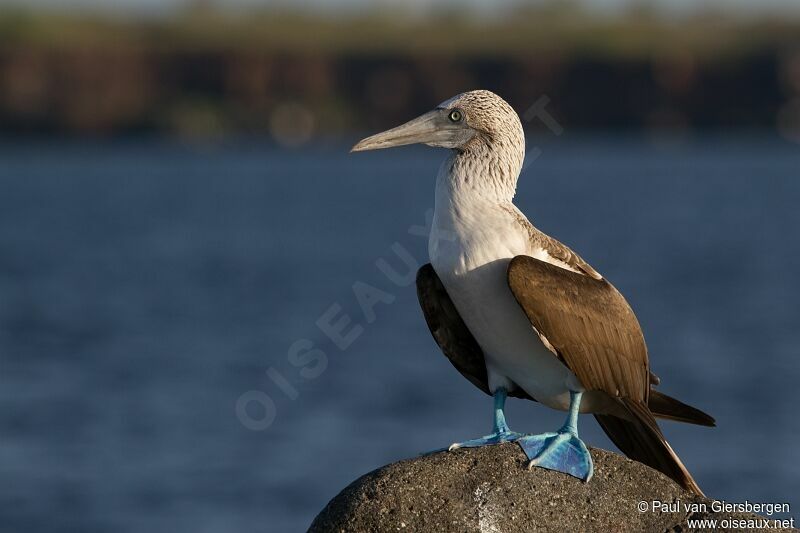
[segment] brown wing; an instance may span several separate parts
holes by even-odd
[[[602,276],[590,265],[571,249],[562,243],[542,233],[538,242],[549,255],[563,262],[571,267],[584,273],[596,280],[603,280]]]
[[[547,235],[539,230],[531,224],[521,211],[512,204],[508,203],[500,206],[513,216],[517,224],[519,224],[528,235],[529,241],[533,248],[541,248],[551,257],[560,261],[576,271],[582,272],[597,280],[601,280],[602,276],[584,260],[570,248],[559,241]]]
[[[701,410],[680,401],[656,390],[651,387],[648,403],[648,407],[655,417],[681,422],[711,427],[716,425],[714,418]]]
[[[639,324],[631,308],[622,296],[608,281],[573,272],[527,256],[516,256],[510,263],[508,270],[508,283],[515,297],[539,334],[545,337],[587,390],[601,390],[613,397],[625,397],[647,404],[650,379],[647,350]]]
[[[665,439],[648,405],[650,398],[650,383],[659,381],[649,370],[647,350],[638,321],[622,295],[608,281],[570,271],[527,256],[518,256],[511,260],[508,270],[509,287],[540,336],[545,338],[586,389],[603,391],[615,399],[626,416],[596,415],[598,422],[611,439],[624,454],[666,474],[687,490],[702,495],[700,488]],[[656,407],[667,417],[689,422],[713,425],[713,419],[704,413],[654,391]]]
[[[644,404],[627,398],[621,398],[616,400],[628,411],[629,415],[627,419],[609,415],[596,414],[595,417],[604,431],[619,449],[627,456],[660,471],[674,480],[682,487],[703,497],[703,492],[664,437],[651,412]]]
[[[461,318],[440,280],[430,264],[425,264],[417,273],[417,292],[420,305],[431,333],[443,352],[458,371],[478,388],[489,394],[485,364],[482,350]],[[714,419],[703,412],[666,395],[651,389],[648,405],[653,414],[657,417],[688,423],[710,426],[714,426]],[[536,401],[519,388],[510,395],[520,398]],[[649,379],[651,385],[657,384],[659,380],[651,371]]]
[[[466,378],[485,393],[490,394],[484,356],[482,350],[457,311],[444,286],[431,265],[427,263],[418,270],[416,281],[418,299],[430,331],[444,354],[458,371]],[[521,398],[533,399],[520,389],[514,389],[509,395]]]

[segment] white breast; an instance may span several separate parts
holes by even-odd
[[[569,402],[568,382],[574,388],[577,382],[571,372],[544,346],[508,287],[506,275],[509,260],[518,255],[531,253],[528,233],[515,220],[511,214],[494,203],[475,200],[469,206],[455,205],[448,198],[441,201],[437,193],[437,203],[429,245],[429,255],[433,266],[466,324],[482,348],[486,357],[489,385],[492,391],[501,386],[511,389],[518,386],[539,401],[553,408],[567,410]]]

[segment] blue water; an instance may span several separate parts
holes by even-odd
[[[425,262],[425,239],[407,230],[425,222],[441,152],[416,148],[354,155],[337,146],[285,152],[254,142],[210,147],[147,143],[99,144],[8,144],[0,147],[0,532],[207,532],[302,531],[339,488],[379,465],[487,432],[491,422],[491,401],[453,370],[429,336],[412,287],[393,284],[375,265],[379,258],[404,271],[391,246],[397,242],[418,262]],[[789,502],[795,515],[800,505],[797,396],[800,325],[800,148],[771,139],[700,141],[669,145],[600,137],[542,143],[542,155],[522,176],[517,203],[540,228],[572,246],[618,286],[637,312],[649,344],[653,369],[662,379],[661,389],[714,414],[720,427],[709,429],[664,422],[669,440],[709,495],[734,501]],[[518,431],[552,431],[564,416],[532,403],[512,400],[507,417]],[[342,351],[315,324],[334,304],[364,331]],[[287,359],[289,347],[302,338],[327,355],[327,367],[319,376],[304,374]],[[369,324],[351,289],[355,282],[368,283],[388,293]],[[261,432],[245,427],[271,413],[253,402],[237,415],[236,402],[244,393],[274,403],[274,421]],[[591,445],[612,447],[590,416],[581,418],[581,433]]]

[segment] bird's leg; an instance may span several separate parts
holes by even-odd
[[[505,419],[504,413],[504,409],[507,393],[504,388],[498,388],[494,394],[494,412],[493,433],[485,436],[460,443],[454,443],[449,447],[449,451],[464,447],[479,447],[489,445],[515,441],[523,436],[522,434],[510,431]]]
[[[586,446],[578,436],[577,421],[582,393],[570,391],[570,405],[567,419],[561,429],[554,433],[546,433],[539,435],[527,435],[516,439],[530,460],[528,464],[529,469],[536,466],[565,473],[586,481],[592,477],[593,467],[591,456]]]

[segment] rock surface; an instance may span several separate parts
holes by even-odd
[[[505,444],[480,448],[437,453],[388,465],[365,475],[353,482],[332,500],[315,519],[309,531],[314,533],[416,531],[447,533],[452,532],[622,532],[683,532],[712,530],[689,527],[689,519],[746,519],[759,520],[763,517],[748,513],[713,512],[710,500],[688,493],[657,471],[608,451],[591,449],[596,472],[589,484],[563,474],[538,468],[528,471],[525,467],[526,457],[516,444]],[[653,500],[678,505],[675,511],[653,510]],[[706,503],[707,511],[684,509],[685,505]],[[751,528],[722,527],[720,523],[714,531],[750,530]],[[646,502],[647,508],[643,513],[639,509],[640,502]],[[797,531],[777,528],[768,531]]]

